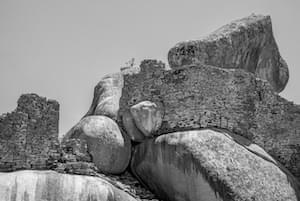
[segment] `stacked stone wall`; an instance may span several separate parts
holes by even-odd
[[[123,113],[133,105],[146,100],[154,102],[163,106],[164,110],[163,124],[156,134],[158,135],[178,131],[212,127],[223,128],[245,137],[260,145],[287,167],[293,173],[299,177],[300,175],[299,169],[300,163],[299,159],[300,127],[300,110],[298,106],[282,98],[274,92],[271,86],[265,81],[256,78],[253,74],[245,72],[244,70],[230,70],[199,64],[198,66],[192,65],[168,71],[164,70],[164,65],[158,65],[157,62],[151,60],[142,62],[140,72],[132,75],[124,75],[124,86],[120,104],[119,116],[121,117]]]
[[[0,119],[0,171],[11,171],[21,169],[47,169],[53,165],[59,156],[58,130],[59,110],[59,104],[55,101],[40,97],[35,94],[25,94],[19,98],[17,107],[13,112],[2,115]]]

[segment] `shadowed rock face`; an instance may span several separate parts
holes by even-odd
[[[272,26],[270,16],[252,15],[251,16],[238,20],[222,27],[203,39],[178,43],[175,47],[171,48],[168,54],[168,60],[171,68],[179,68],[184,65],[202,63],[223,68],[234,68],[243,69],[254,74],[258,77],[268,81],[278,93],[285,88],[288,81],[289,76],[287,63],[281,57],[272,32]]]
[[[51,171],[17,171],[19,172],[7,173],[0,173],[0,201],[71,201],[69,200],[76,201],[135,201],[135,199],[126,193],[115,187],[111,184],[104,180],[99,178],[93,177],[74,175],[61,174]]]
[[[146,100],[162,105],[164,109],[164,114],[161,126],[156,135],[178,131],[210,127],[224,128],[244,137],[259,145],[270,154],[278,160],[296,176],[300,177],[300,150],[299,146],[300,142],[300,107],[282,98],[275,93],[268,82],[258,79],[252,74],[240,69],[224,69],[200,64],[197,66],[187,66],[177,69],[166,71],[156,65],[151,69],[152,62],[145,61],[141,67],[141,72],[131,75],[124,75],[124,85],[122,95],[120,102],[120,116],[133,105]],[[143,70],[145,67],[147,71]]]
[[[52,100],[48,100],[35,94],[24,94],[19,98],[17,107],[13,112],[1,115],[0,118],[0,171],[11,171],[19,169],[46,169],[52,166],[56,157],[59,156],[58,151],[58,137],[59,105],[57,101]]]
[[[196,200],[201,201],[214,200],[239,201],[244,200],[279,201],[296,200],[299,195],[299,185],[290,173],[283,171],[271,160],[265,160],[261,155],[267,158],[272,159],[267,153],[249,152],[245,146],[234,142],[232,137],[220,132],[206,129],[204,130],[179,132],[163,135],[153,139],[145,141],[136,147],[133,156],[131,166],[133,172],[140,180],[157,194],[162,199],[169,201],[192,201]]]

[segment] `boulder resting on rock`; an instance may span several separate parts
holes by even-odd
[[[270,160],[266,160],[259,155],[250,151],[242,145],[235,142],[232,138],[221,132],[208,129],[170,133],[143,142],[135,147],[131,164],[131,169],[138,179],[146,185],[162,199],[168,201],[195,201],[193,200],[206,201],[228,200],[235,201],[249,200],[270,201],[297,201],[300,197],[300,186],[296,179],[287,171],[282,169]]]
[[[154,134],[160,127],[162,123],[163,113],[156,103],[148,101],[142,101],[137,104],[132,106],[130,109],[130,111],[134,120],[135,124],[144,135],[148,137]]]
[[[229,24],[222,27],[206,37],[200,40],[193,40],[179,43],[169,50],[168,59],[171,68],[176,69],[186,65],[202,63],[223,68],[230,68],[243,69],[254,74],[259,78],[266,80],[271,84],[275,91],[280,92],[284,89],[288,81],[289,76],[288,67],[285,61],[280,55],[278,48],[273,35],[271,20],[270,16],[257,15],[253,15],[234,21]]]

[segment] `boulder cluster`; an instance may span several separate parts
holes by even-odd
[[[0,173],[0,201],[37,201],[41,200],[108,201],[154,200],[175,201],[296,201],[300,199],[300,106],[286,100],[278,95],[285,87],[289,79],[288,67],[280,54],[272,32],[270,16],[252,15],[224,26],[203,39],[178,43],[168,53],[169,69],[163,62],[154,60],[143,60],[139,67],[131,66],[123,69],[119,72],[103,77],[95,87],[93,101],[86,115],[58,141],[58,103],[50,101],[33,94],[24,95],[19,99],[17,108],[14,112],[0,116],[0,170],[7,173]]]

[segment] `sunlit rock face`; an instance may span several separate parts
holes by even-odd
[[[12,171],[20,169],[47,169],[56,164],[56,161],[59,156],[58,149],[59,146],[58,141],[59,107],[59,103],[54,100],[47,99],[36,94],[22,94],[18,100],[18,104],[16,109],[10,113],[0,115],[0,171]]]
[[[88,116],[84,118],[67,133],[63,140],[72,139],[72,138],[85,140],[87,144],[88,153],[91,155],[93,163],[96,165],[101,172],[116,174],[123,172],[128,166],[131,154],[131,145],[130,141],[127,136],[122,134],[117,123],[113,120],[105,116]]]
[[[104,180],[96,177],[62,174],[51,171],[30,171],[20,171],[9,173],[0,173],[0,201],[135,201],[136,199]]]
[[[206,129],[204,130],[199,130],[171,133],[160,136],[154,139],[148,140],[137,146],[134,151],[131,166],[132,170],[139,180],[151,189],[164,200],[171,201],[204,201],[227,200],[238,201],[245,200],[276,201],[296,200],[299,195],[299,185],[294,177],[287,171],[279,167],[271,156],[264,152],[260,153],[259,148],[256,148],[252,151],[243,144],[236,143],[233,137],[223,132]]]
[[[180,68],[180,66],[201,63],[216,66],[223,68],[236,68],[243,69],[254,74],[258,77],[268,81],[278,93],[285,88],[288,81],[289,76],[287,63],[281,57],[273,35],[271,20],[269,16],[256,15],[252,15],[235,21],[222,27],[203,39],[199,40],[193,40],[179,43],[169,50],[168,59],[171,68]]]

